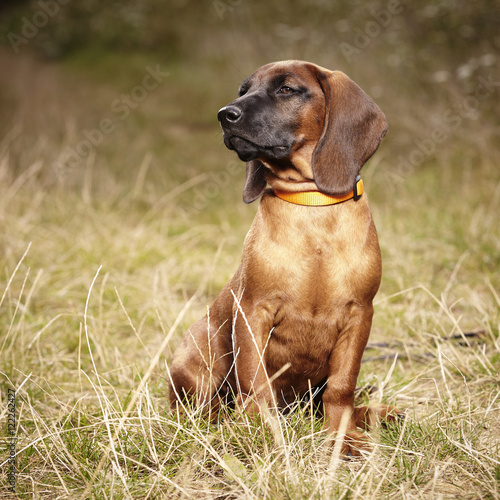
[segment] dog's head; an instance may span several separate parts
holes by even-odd
[[[247,177],[244,192],[244,201],[250,203],[259,197],[266,186],[266,168],[272,168],[274,173],[292,168],[300,163],[310,165],[312,180],[320,191],[332,195],[344,194],[352,190],[356,177],[364,163],[374,154],[387,130],[387,124],[384,114],[366,93],[342,72],[329,70],[310,63],[299,61],[284,61],[265,65],[260,68],[242,83],[239,92],[239,97],[220,110],[218,116],[223,131],[224,143],[230,150],[235,150],[241,160],[247,162]]]

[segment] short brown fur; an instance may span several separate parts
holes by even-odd
[[[235,275],[219,294],[206,317],[191,326],[175,353],[170,369],[170,400],[173,408],[186,396],[194,397],[196,404],[215,410],[224,394],[235,393],[237,406],[249,412],[261,412],[270,407],[282,407],[326,382],[322,399],[326,430],[334,437],[339,429],[343,415],[347,415],[347,433],[341,450],[346,454],[359,455],[360,450],[369,448],[365,436],[358,428],[365,429],[380,419],[392,419],[401,412],[385,405],[354,407],[354,394],[362,356],[370,333],[373,311],[372,301],[379,287],[381,276],[381,259],[377,235],[366,196],[330,206],[313,207],[291,204],[276,197],[272,189],[296,192],[314,190],[332,195],[343,194],[351,190],[361,167],[376,150],[387,129],[385,117],[376,104],[346,75],[300,61],[287,61],[267,65],[259,69],[244,83],[245,93],[219,112],[225,143],[248,161],[244,200],[249,203],[261,196],[260,206],[244,243],[241,265]],[[274,135],[287,144],[285,152],[271,153]],[[267,119],[265,134],[252,123],[264,120],[269,106],[272,112]],[[267,141],[265,145],[247,154],[242,150]],[[293,132],[281,135],[280,127]],[[259,106],[263,109],[260,115],[253,112]]]

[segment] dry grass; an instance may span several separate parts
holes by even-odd
[[[366,169],[365,179],[384,253],[384,279],[377,298],[374,327],[359,382],[361,399],[389,402],[407,410],[407,418],[402,425],[372,433],[375,450],[366,460],[347,462],[325,446],[320,423],[304,409],[263,422],[223,420],[219,425],[209,424],[195,411],[185,421],[167,413],[166,382],[168,361],[186,326],[199,317],[238,265],[242,240],[256,209],[239,202],[244,173],[232,170],[232,157],[223,149],[215,120],[207,118],[233,94],[214,88],[210,103],[194,81],[189,103],[165,105],[167,118],[159,110],[169,96],[182,96],[192,74],[180,70],[144,100],[121,126],[77,165],[55,176],[51,167],[63,148],[82,140],[82,131],[109,114],[109,102],[141,80],[146,61],[122,80],[119,89],[111,84],[83,81],[76,70],[44,65],[28,58],[22,63],[2,53],[2,66],[10,70],[0,83],[14,105],[3,116],[5,135],[0,147],[0,337],[1,435],[7,444],[7,388],[17,389],[17,495],[24,498],[314,498],[500,498],[500,314],[500,254],[498,149],[483,155],[461,140],[470,131],[468,122],[420,167],[395,181],[390,140]],[[183,115],[187,105],[203,109],[200,123]],[[229,189],[215,182],[211,172],[229,173]],[[9,497],[5,474],[1,475],[1,495]],[[463,161],[457,163],[450,151],[460,149]],[[7,469],[7,450],[0,457],[2,471]],[[482,137],[493,137],[494,129],[484,128]],[[212,181],[214,191],[202,191]]]

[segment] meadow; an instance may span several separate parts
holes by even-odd
[[[234,47],[237,26],[229,23],[248,13],[248,3],[221,2],[211,6],[211,38],[190,57],[183,32],[168,39],[173,52],[84,49],[61,58],[41,57],[35,49],[38,35],[16,54],[9,45],[0,47],[0,481],[0,498],[195,499],[500,499],[500,178],[498,57],[484,44],[462,62],[451,58],[413,60],[415,72],[408,71],[409,44],[388,51],[389,35],[373,36],[367,48],[357,45],[355,28],[334,54],[322,53],[321,31],[306,42],[299,29],[285,23],[274,32],[279,41],[266,51],[266,38]],[[362,170],[383,253],[383,282],[375,300],[374,325],[358,382],[358,400],[394,404],[407,412],[404,422],[370,432],[374,452],[365,460],[344,460],[326,444],[321,422],[305,407],[267,421],[225,419],[211,425],[194,409],[185,420],[169,413],[167,397],[168,363],[186,328],[201,316],[239,265],[242,243],[257,208],[241,201],[245,165],[223,146],[216,111],[234,98],[240,81],[264,62],[292,57],[308,59],[333,69],[338,65],[374,97],[388,117],[390,131],[376,155]],[[193,40],[202,41],[201,12],[193,12]],[[250,32],[271,21],[254,17]],[[353,25],[366,29],[369,19],[358,17]],[[9,450],[17,452],[14,475]]]

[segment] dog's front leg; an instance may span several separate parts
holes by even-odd
[[[369,335],[373,313],[373,307],[366,305],[362,307],[353,306],[347,325],[340,331],[336,344],[329,361],[329,373],[323,399],[325,422],[325,429],[334,437],[341,431],[346,431],[342,447],[342,454],[346,455],[359,456],[361,451],[370,449],[364,434],[357,429],[354,405],[354,393],[361,364],[362,357]]]
[[[270,405],[275,406],[275,398],[273,388],[266,369],[266,348],[272,328],[274,315],[268,304],[256,303],[244,296],[239,301],[235,299],[233,335],[233,346],[235,361],[235,373],[237,396],[236,402],[238,407],[251,414],[260,413]]]

